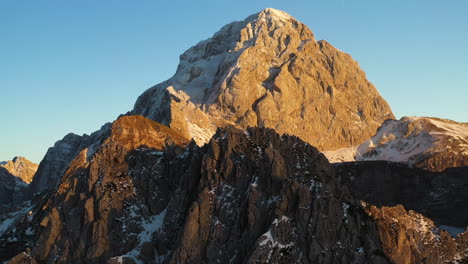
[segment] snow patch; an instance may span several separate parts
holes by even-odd
[[[331,163],[344,162],[355,161],[355,157],[357,152],[357,147],[355,146],[351,146],[353,147],[343,148],[333,151],[324,151],[322,152]]]
[[[188,131],[189,133],[195,141],[197,145],[201,146],[210,140],[213,135],[215,134],[215,130],[210,127],[201,127],[194,123],[189,122],[191,121],[186,120],[187,122]]]
[[[276,203],[279,200],[280,196],[278,195],[270,197],[267,201],[266,199],[266,203],[268,207],[269,206]]]
[[[144,216],[140,221],[140,225],[142,230],[138,235],[137,240],[138,238],[138,243],[132,251],[128,252],[120,257],[128,257],[134,260],[137,264],[144,263],[138,259],[140,255],[142,247],[145,243],[151,242],[154,234],[160,230],[163,224],[165,217],[167,213],[167,207],[162,212],[157,215],[154,215],[145,220]],[[129,208],[131,217],[139,216],[135,211],[139,208],[133,205]]]
[[[364,248],[360,247],[356,249],[356,253],[359,255],[363,255],[364,253]]]
[[[445,151],[451,147],[446,143],[454,141],[457,142],[460,155],[468,155],[468,124],[434,118],[424,117],[404,117],[399,120],[391,120],[384,123],[373,137],[357,146],[353,146],[332,151],[324,151],[323,153],[332,163],[341,162],[375,160],[383,160],[413,164],[426,153],[431,152],[431,153]]]
[[[6,219],[0,223],[0,237],[17,221],[20,217],[28,213],[33,207],[34,206],[30,206],[21,210],[8,214]]]
[[[343,215],[343,219],[344,219],[346,224],[348,224],[348,210],[350,207],[348,204],[343,202],[342,205]]]

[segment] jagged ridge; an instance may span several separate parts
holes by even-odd
[[[425,236],[411,224],[399,226],[396,233],[383,233],[392,219],[372,208],[355,201],[339,183],[333,169],[324,156],[313,147],[293,136],[280,136],[271,129],[253,128],[246,131],[230,128],[218,132],[206,147],[198,148],[172,130],[139,116],[125,116],[114,122],[107,138],[90,153],[86,148],[75,158],[63,176],[56,192],[50,192],[37,203],[15,214],[16,224],[8,228],[0,240],[0,256],[5,260],[16,255],[11,262],[30,261],[66,263],[120,263],[212,263],[216,262],[251,263],[261,262],[278,263],[292,262],[315,263],[389,263],[386,253],[393,259],[405,258],[415,245],[425,242]],[[463,240],[452,242],[448,243],[428,245],[424,251],[442,250],[447,260],[463,255],[467,243]],[[397,235],[410,231],[416,234],[405,244],[397,246],[404,253],[388,251]],[[419,263],[426,255],[412,254],[412,260]],[[450,237],[446,232],[437,230],[445,239]],[[423,217],[410,212],[411,219]]]

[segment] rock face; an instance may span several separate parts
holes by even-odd
[[[0,222],[5,217],[1,215],[14,209],[18,205],[22,203],[28,195],[27,189],[37,169],[38,165],[30,161],[23,157],[15,157],[13,160],[0,163]],[[0,234],[2,229],[0,226]]]
[[[404,163],[431,171],[442,171],[448,168],[468,166],[468,123],[460,123],[449,120],[430,117],[404,117],[399,120],[388,120],[380,127],[376,135],[358,146],[327,152],[325,154],[331,162],[374,160],[384,160]]]
[[[0,214],[4,213],[8,211],[17,203],[14,202],[18,201],[23,200],[24,192],[27,186],[21,179],[11,174],[8,170],[3,167],[0,167]]]
[[[116,263],[120,260],[130,263],[211,263],[215,262],[250,263],[264,262],[279,263],[301,261],[305,263],[388,263],[380,244],[376,227],[358,203],[342,192],[334,177],[333,169],[324,157],[314,148],[293,136],[280,136],[269,129],[252,129],[247,132],[231,128],[217,133],[207,146],[199,148],[170,129],[138,116],[121,117],[112,126],[110,136],[88,157],[86,149],[82,150],[66,171],[56,192],[51,192],[17,218],[15,226],[8,229],[0,240],[1,255],[5,261],[15,256],[15,261],[29,259],[40,262],[75,263]]]
[[[419,212],[433,220],[439,225],[445,225],[458,227],[463,230],[468,224],[468,210],[463,210],[468,202],[468,167],[455,168],[451,168],[441,172],[431,172],[416,168],[411,168],[404,164],[382,161],[367,161],[363,162],[352,162],[335,164],[336,171],[340,177],[341,183],[349,189],[357,199],[363,200],[375,206],[394,206],[401,204],[406,208]]]
[[[174,77],[149,89],[138,98],[132,113],[143,115],[153,120],[169,126],[189,138],[194,138],[199,145],[207,142],[219,127],[232,125],[242,128],[258,126],[273,128],[278,132],[295,135],[321,150],[331,150],[358,144],[371,137],[385,120],[393,117],[390,107],[366,78],[365,74],[351,56],[335,48],[325,41],[316,41],[313,34],[308,27],[284,12],[272,9],[267,9],[240,22],[234,22],[225,26],[211,38],[199,43],[180,56],[180,63]]]
[[[5,162],[2,164],[0,164],[0,167],[2,167],[6,169],[9,173],[19,178],[24,182],[29,184],[32,180],[38,168],[38,164],[32,162],[23,157],[14,157],[13,160]]]
[[[123,213],[124,206],[135,204],[139,197],[129,175],[131,171],[127,164],[127,155],[136,149],[141,151],[151,149],[146,152],[148,156],[157,159],[166,144],[179,145],[187,144],[188,140],[174,133],[168,128],[162,126],[140,116],[121,117],[114,123],[100,145],[81,150],[77,156],[66,169],[56,190],[50,191],[29,209],[32,213],[17,218],[16,232],[11,230],[6,240],[8,244],[29,253],[23,256],[31,257],[31,253],[38,262],[83,263],[93,262],[101,263],[112,248],[124,250],[129,247],[122,242],[127,242],[126,227],[115,223],[120,223],[117,216]],[[144,203],[152,204],[146,210],[159,210],[155,205],[165,194],[157,195],[157,190],[153,188],[156,181],[162,181],[160,188],[164,188],[165,178],[154,177],[157,171],[148,166],[148,179],[140,179],[138,187],[141,192],[145,192],[145,197],[141,197]],[[0,254],[3,258],[12,257],[16,254],[10,247],[2,244]],[[147,216],[155,212],[131,211],[129,218],[134,217]],[[139,229],[142,223],[138,222],[129,227],[129,231],[146,231]],[[129,243],[133,242],[138,241],[136,237],[132,237]],[[140,208],[132,207],[126,209],[131,210]],[[122,249],[122,243],[127,247]],[[33,249],[28,252],[28,247]],[[177,166],[175,170],[181,169]]]
[[[370,216],[376,220],[378,226],[382,244],[386,255],[395,263],[425,263],[429,264],[448,263],[468,263],[468,232],[463,233],[454,239],[445,231],[436,228],[433,222],[429,219],[413,211],[406,211],[401,205],[393,207],[382,207],[381,209],[368,205],[366,209]]]
[[[0,167],[0,201],[23,200],[22,193],[31,199],[15,211],[10,209],[0,216],[0,262],[19,263],[358,263],[435,263],[468,261],[468,231],[454,238],[419,213],[404,210],[401,204],[429,215],[439,224],[462,226],[467,223],[466,206],[466,167],[434,173],[386,162],[349,163],[332,166],[313,144],[322,150],[338,150],[332,153],[352,153],[352,159],[390,159],[392,152],[409,164],[433,170],[465,165],[466,125],[433,118],[410,118],[386,121],[375,135],[376,128],[394,115],[353,59],[324,41],[316,41],[308,28],[284,12],[267,9],[240,22],[234,22],[224,27],[210,39],[201,42],[184,53],[176,73],[172,78],[146,91],[137,101],[131,115],[123,116],[89,136],[67,135],[48,151],[29,187]]]
[[[170,256],[168,263],[365,263],[387,263],[387,259],[382,254],[374,224],[369,220],[355,201],[342,192],[335,179],[332,168],[322,154],[309,145],[293,136],[280,136],[270,129],[250,129],[246,132],[230,128],[216,134],[207,146],[206,154],[202,158],[201,178],[198,187],[198,196],[191,205],[177,246]]]
[[[230,127],[217,132],[207,145],[200,148],[173,130],[140,116],[126,116],[120,118],[113,124],[107,137],[91,151],[83,149],[67,168],[56,190],[48,192],[23,210],[11,214],[11,220],[0,224],[6,227],[0,237],[0,261],[51,263],[325,263],[390,263],[390,259],[400,263],[406,263],[409,248],[414,251],[416,245],[430,241],[432,246],[421,254],[412,253],[409,258],[417,264],[425,260],[431,250],[444,253],[444,260],[465,257],[466,241],[464,237],[455,241],[434,227],[434,231],[443,235],[442,243],[432,243],[427,236],[417,235],[419,226],[411,224],[416,214],[411,212],[407,223],[398,226],[397,232],[389,231],[388,223],[395,217],[385,211],[356,201],[341,184],[333,168],[319,151],[294,136],[279,135],[272,129],[254,128],[244,131]],[[404,233],[414,234],[405,245],[391,244]]]
[[[106,124],[98,131],[90,135],[86,135],[81,136],[71,133],[67,135],[61,140],[57,141],[53,147],[49,148],[46,154],[38,167],[37,172],[29,187],[29,199],[34,194],[51,188],[55,188],[65,171],[72,161],[83,149],[88,148],[91,153],[94,144],[97,145],[106,137],[109,132],[110,124]]]

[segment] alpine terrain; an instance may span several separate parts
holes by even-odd
[[[404,163],[431,171],[442,171],[451,167],[459,167],[468,166],[468,123],[458,123],[450,120],[428,117],[404,117],[399,120],[388,120],[380,127],[375,135],[361,144],[356,146],[341,149],[334,151],[327,151],[323,153],[333,162],[351,161],[356,160],[360,161],[371,160],[385,160]]]
[[[32,180],[39,166],[23,157],[16,157],[12,160],[0,162],[0,214],[7,212],[15,208],[15,206],[24,201],[27,196],[28,198],[28,185]]]
[[[31,182],[38,168],[38,164],[32,162],[28,160],[24,157],[14,157],[13,160],[2,162],[0,163],[0,167],[2,167],[6,169],[9,173],[17,177],[23,181],[24,182],[28,184]]]
[[[241,21],[229,23],[210,38],[200,42],[180,56],[180,63],[173,77],[148,89],[138,98],[133,109],[90,135],[68,134],[48,150],[28,186],[10,171],[0,166],[0,262],[17,263],[357,263],[468,263],[468,215],[465,209],[468,199],[468,149],[467,124],[430,117],[406,117],[396,121],[390,108],[351,56],[322,41],[317,41],[309,28],[284,12],[268,8]]]

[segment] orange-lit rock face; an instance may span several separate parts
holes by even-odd
[[[127,241],[126,236],[120,228],[120,234],[112,235],[116,233],[115,217],[130,214],[125,208],[126,203],[140,199],[145,199],[147,213],[137,212],[143,214],[160,212],[159,198],[154,189],[146,191],[146,188],[153,186],[155,178],[133,178],[129,165],[131,157],[141,152],[147,153],[150,158],[147,162],[159,163],[163,152],[168,147],[173,151],[182,151],[189,141],[171,129],[141,116],[123,116],[113,123],[107,138],[80,151],[70,164],[61,178],[56,194],[49,200],[41,210],[43,215],[40,219],[39,235],[37,239],[39,246],[35,247],[32,252],[34,258],[40,261],[47,261],[58,254],[57,246],[63,249],[74,251],[76,259],[101,260],[114,252],[113,248],[120,247],[123,242],[127,246],[135,246],[135,240]],[[153,168],[149,173],[148,177],[154,175],[159,169]],[[130,227],[137,231],[141,226],[135,225]],[[71,246],[68,241],[77,241]],[[145,197],[141,198],[143,192]]]
[[[23,157],[15,157],[13,160],[9,161],[4,164],[0,165],[0,166],[5,168],[9,173],[19,178],[26,183],[30,183],[32,180],[38,168],[38,164],[32,162]]]
[[[133,112],[165,124],[187,136],[195,139],[198,144],[206,143],[220,126],[233,125],[243,128],[261,126],[272,128],[281,134],[286,133],[297,136],[321,150],[332,150],[358,144],[372,136],[383,121],[394,117],[390,108],[372,84],[367,80],[364,72],[351,56],[335,48],[325,41],[316,41],[312,32],[308,27],[287,14],[273,9],[267,9],[242,21],[226,25],[210,39],[201,42],[181,55],[179,66],[174,76],[170,79],[149,89],[139,97],[135,105]]]
[[[114,142],[124,146],[128,151],[143,147],[150,148],[159,150],[163,150],[166,145],[170,145],[172,144],[181,146],[189,142],[186,138],[180,135],[173,130],[165,126],[138,115],[132,116],[124,116],[115,121],[111,129],[111,137],[105,142]]]
[[[435,208],[453,197],[458,198],[452,203],[461,209],[465,204],[457,175],[429,181],[422,175],[412,178],[413,185],[400,186],[408,177],[389,166],[384,177],[374,177],[374,171],[381,172],[382,163],[375,164],[367,182],[352,182],[362,170],[335,170],[321,152],[307,143],[311,143],[322,150],[355,145],[370,137],[384,120],[393,117],[390,109],[353,59],[324,41],[317,41],[307,27],[284,12],[266,9],[242,21],[229,24],[211,38],[196,45],[182,55],[180,64],[173,78],[148,90],[138,99],[133,113],[142,115],[124,116],[91,135],[80,136],[69,134],[50,148],[33,182],[42,193],[19,211],[8,214],[13,218],[0,222],[0,261],[50,263],[365,263],[435,263],[458,260],[467,254],[468,232],[455,239],[435,227],[432,221],[413,211],[407,212],[402,206],[378,208],[358,201],[356,197],[363,193],[373,198],[377,190],[384,195],[376,202],[389,201],[425,200],[420,208]],[[207,145],[201,147],[189,143],[190,138]],[[0,168],[0,178],[8,175]],[[347,189],[358,185],[353,194]],[[168,124],[169,128],[149,119]],[[433,182],[440,186],[427,188]],[[451,188],[438,188],[445,183]],[[451,218],[464,214],[452,214]],[[294,134],[281,135],[275,132]]]

